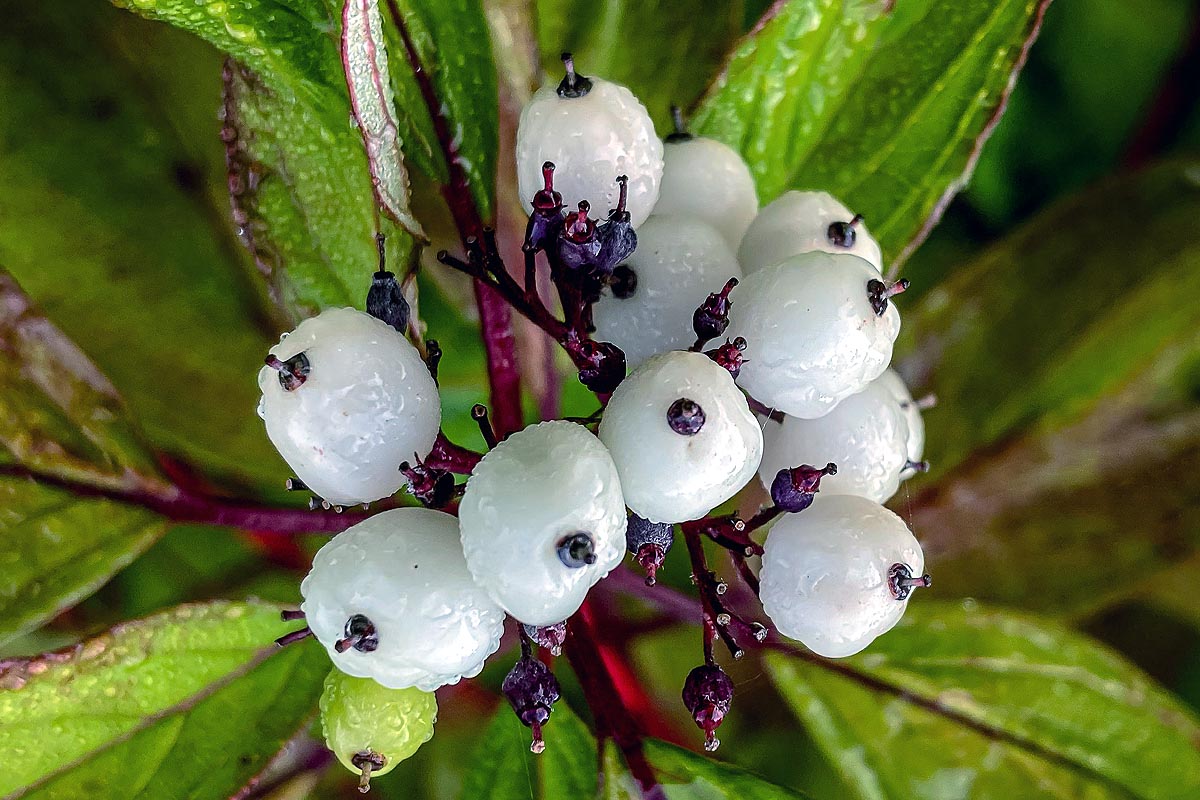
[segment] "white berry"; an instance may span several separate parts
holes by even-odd
[[[475,584],[463,558],[454,516],[424,508],[400,508],[377,514],[339,534],[319,550],[301,587],[307,624],[319,641],[326,647],[336,667],[351,676],[372,678],[388,688],[414,687],[426,692],[479,674],[487,657],[497,650],[503,629],[504,612]]]
[[[759,209],[754,180],[745,162],[737,152],[723,143],[707,138],[691,137],[668,140],[664,147],[664,166],[661,189],[654,214],[691,216],[702,220],[720,231],[730,248],[735,251]]]
[[[765,430],[765,450],[758,476],[769,490],[779,470],[806,464],[819,466],[833,461],[837,466],[837,472],[822,479],[821,490],[822,494],[854,494],[883,504],[897,491],[908,460],[908,426],[904,410],[882,375],[863,390],[844,399],[829,413],[817,419],[802,419],[786,416],[782,423],[770,423]]]
[[[303,322],[269,351],[279,362],[300,359],[307,370],[302,382],[284,388],[291,375],[264,366],[257,377],[262,396],[260,408],[269,438],[295,473],[314,494],[337,506],[368,502],[394,494],[406,481],[398,469],[400,462],[428,454],[437,435],[441,418],[439,391],[419,353],[395,328],[367,314],[351,308],[330,309]]]
[[[887,389],[897,401],[905,414],[907,431],[906,448],[907,458],[910,463],[915,464],[922,461],[925,442],[925,429],[922,413],[921,401],[914,400],[905,382],[895,370],[888,369],[876,381]],[[908,467],[901,473],[901,480],[905,480],[916,474],[916,468]]]
[[[881,249],[860,219],[852,225],[852,233],[846,234],[844,226],[854,220],[854,214],[835,198],[825,192],[807,191],[788,191],[763,208],[746,231],[739,248],[738,257],[746,274],[778,263],[797,254],[814,251],[853,254],[869,262],[879,272],[883,271]],[[831,232],[831,225],[840,226]]]
[[[484,456],[470,476],[459,510],[462,545],[469,569],[480,586],[511,615],[529,625],[550,625],[566,619],[578,609],[591,586],[619,564],[624,553],[626,518],[625,505],[617,472],[607,449],[583,426],[562,420],[533,425],[509,436]]]
[[[809,252],[748,275],[731,294],[732,309],[727,337],[744,337],[750,346],[737,382],[757,400],[788,415],[809,419],[827,414],[841,400],[861,390],[884,371],[891,360],[893,344],[900,330],[900,316],[888,296],[899,289],[885,287],[874,267],[854,255]]]
[[[646,109],[627,87],[592,76],[590,89],[579,97],[559,96],[556,83],[540,88],[522,111],[517,132],[516,155],[519,193],[528,213],[534,196],[543,186],[542,164],[548,161],[555,163],[554,184],[568,209],[574,209],[580,201],[588,201],[600,217],[617,206],[619,187],[615,180],[620,174],[629,177],[627,206],[634,229],[648,218],[658,199],[663,169],[663,148]]]
[[[854,655],[895,625],[903,614],[913,586],[928,585],[921,548],[900,517],[866,498],[849,495],[827,495],[822,491],[807,510],[783,516],[772,528],[766,540],[761,573],[761,599],[765,612],[782,635],[799,641],[819,655],[834,658]]]
[[[698,518],[731,497],[753,477],[762,456],[763,438],[758,424],[728,371],[701,353],[674,351],[653,357],[628,376],[615,390],[604,412],[598,434],[615,459],[628,507],[636,514],[653,522],[673,523]]]
[[[693,313],[709,294],[720,290],[730,277],[741,278],[741,271],[731,249],[717,230],[702,220],[684,216],[660,216],[656,213],[639,229],[637,250],[623,265],[634,273],[636,283],[630,297],[619,297],[607,291],[593,308],[597,340],[612,342],[624,351],[629,368],[633,369],[654,354],[690,347],[696,338],[692,323]]]

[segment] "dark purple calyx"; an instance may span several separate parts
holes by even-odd
[[[729,312],[732,305],[728,295],[739,283],[737,278],[730,278],[720,291],[709,295],[707,299],[697,308],[693,315],[693,329],[697,336],[697,342],[692,349],[699,350],[709,341],[722,335],[729,325]]]
[[[931,584],[931,576],[927,574],[914,576],[911,567],[903,563],[894,563],[889,570],[889,588],[894,598],[899,601],[907,600],[915,588],[929,588]]]
[[[557,89],[557,94],[564,98],[577,98],[585,96],[592,88],[592,80],[576,72],[572,54],[568,52],[563,52],[560,57],[564,66],[565,74]]]
[[[687,398],[679,398],[673,402],[667,411],[666,417],[668,425],[675,433],[685,436],[691,436],[700,432],[706,421],[705,413],[699,404]]]
[[[599,393],[611,393],[626,375],[626,358],[624,352],[614,344],[607,342],[598,342],[583,338],[572,332],[563,343],[579,370],[579,381],[591,391]]]
[[[404,462],[400,465],[399,469],[408,481],[408,492],[426,506],[432,508],[444,508],[455,495],[455,480],[453,474],[446,470],[428,466],[414,455],[414,463]]]
[[[608,282],[613,296],[619,299],[629,299],[635,294],[638,282],[637,273],[627,264],[622,264],[614,268]]]
[[[535,644],[548,650],[552,655],[557,656],[561,655],[562,649],[566,636],[566,622],[561,622],[552,625],[544,626],[535,626],[523,624],[525,635]]]
[[[907,290],[910,286],[908,279],[901,279],[889,285],[878,279],[871,279],[867,285],[867,295],[872,308],[876,316],[883,316],[887,309],[889,299]]]
[[[521,722],[532,730],[533,738],[530,750],[534,753],[542,753],[546,747],[542,736],[542,728],[550,718],[552,707],[560,698],[560,688],[557,680],[549,668],[532,656],[523,654],[502,682],[502,691]]]
[[[726,340],[725,344],[711,350],[705,351],[706,355],[716,363],[727,370],[734,379],[738,378],[742,366],[746,361],[743,354],[747,347],[747,341],[742,337],[736,337],[733,341]]]
[[[527,225],[526,236],[523,247],[526,251],[537,252],[556,240],[563,226],[563,204],[561,194],[554,189],[553,184],[554,162],[546,161],[542,166],[544,187],[536,193],[532,201],[532,212]]]
[[[383,768],[387,762],[386,757],[371,750],[366,750],[355,754],[351,759],[351,764],[360,771],[360,780],[357,788],[360,793],[368,793],[370,788],[370,780],[372,773]]]
[[[311,370],[311,365],[305,353],[301,352],[282,362],[277,356],[268,355],[263,362],[269,367],[277,371],[280,384],[285,391],[294,391],[304,384]]]
[[[702,665],[692,670],[687,677],[682,692],[682,699],[697,725],[705,734],[705,749],[710,752],[715,751],[721,742],[715,737],[715,732],[731,708],[734,690],[733,680],[717,665]]]
[[[602,242],[598,236],[596,222],[588,217],[591,205],[586,201],[580,201],[577,212],[570,213],[565,218],[562,229],[557,241],[559,259],[567,269],[575,271],[591,271],[597,267]]]
[[[556,546],[556,552],[561,562],[570,569],[578,569],[594,564],[597,560],[593,538],[589,533],[582,531],[577,531],[560,539]]]
[[[653,522],[632,513],[627,519],[626,540],[627,549],[647,573],[646,584],[652,585],[656,584],[656,576],[674,542],[674,526],[668,523]]]
[[[394,274],[386,269],[386,255],[385,240],[382,234],[377,234],[376,239],[379,257],[378,269],[374,274],[367,297],[366,308],[368,314],[383,321],[402,334],[406,332],[410,314],[410,307],[403,294],[400,283]]]
[[[772,502],[782,511],[792,513],[803,511],[812,504],[815,494],[819,491],[821,479],[828,475],[835,475],[838,469],[833,462],[820,469],[807,465],[784,469],[779,471],[772,483],[771,490]]]
[[[856,227],[863,219],[862,214],[857,214],[849,221],[837,221],[830,224],[827,229],[826,234],[827,239],[832,245],[848,249],[855,245],[857,236]]]
[[[599,273],[605,275],[611,274],[618,264],[630,257],[637,248],[637,236],[630,223],[631,218],[626,206],[627,202],[628,176],[622,175],[616,179],[620,188],[619,198],[617,208],[610,211],[606,223],[600,227],[598,234],[601,244],[597,259],[596,268]]]
[[[682,109],[677,105],[670,106],[674,130],[665,138],[665,142],[669,144],[693,140],[694,136],[687,129],[683,115]]]
[[[347,620],[344,630],[344,638],[340,639],[335,642],[334,648],[338,653],[342,653],[351,648],[364,653],[373,652],[378,646],[378,634],[373,622],[363,614],[355,614]]]

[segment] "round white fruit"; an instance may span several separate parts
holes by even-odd
[[[907,431],[906,447],[907,459],[913,463],[922,462],[925,442],[925,430],[920,403],[914,400],[907,385],[895,370],[888,369],[876,380],[889,391],[899,404],[905,415]],[[901,475],[901,480],[905,480],[916,474],[916,470],[908,468]]]
[[[905,412],[882,375],[861,391],[842,400],[830,413],[815,419],[803,419],[787,416],[780,424],[772,423],[764,429],[765,447],[759,476],[768,491],[779,470],[804,464],[820,466],[830,462],[837,464],[837,473],[822,478],[821,489],[822,494],[847,494],[863,496],[879,503],[886,502],[897,490],[908,459],[908,426]]]
[[[598,433],[615,460],[628,507],[636,514],[653,522],[672,523],[699,518],[734,494],[752,479],[762,457],[763,437],[758,424],[728,371],[701,353],[674,351],[653,357],[628,376],[615,390],[606,408]],[[690,400],[702,410],[704,423],[691,433],[682,433],[671,425],[672,408],[681,400]]]
[[[257,378],[262,395],[260,409],[269,438],[295,473],[313,493],[336,506],[368,502],[394,494],[406,481],[398,469],[400,462],[429,454],[442,421],[438,389],[417,350],[398,332],[380,320],[351,308],[329,309],[303,322],[269,351],[272,355],[285,362],[303,353],[309,372],[302,383],[289,391],[281,384],[280,373],[269,367],[262,367]]]
[[[747,358],[737,381],[759,402],[792,416],[808,419],[819,417],[831,411],[841,400],[863,389],[888,367],[901,320],[893,302],[887,301],[882,315],[875,314],[867,284],[880,278],[873,266],[853,255],[809,252],[748,275],[732,293],[731,323],[726,333],[727,338],[744,337],[748,343]]]
[[[384,686],[396,689],[414,687],[426,692],[479,674],[487,657],[497,650],[503,629],[504,613],[473,580],[465,564],[458,537],[458,523],[452,515],[432,510],[412,507],[389,510],[371,517],[331,539],[314,557],[312,569],[301,584],[306,622],[318,640],[326,647],[336,667],[351,676],[372,678]],[[345,638],[348,622],[357,616],[365,617],[374,628],[375,648],[347,646],[337,653],[337,642]]]
[[[708,138],[692,137],[667,142],[664,147],[664,168],[658,202],[654,209],[654,215],[692,216],[703,221],[720,231],[730,248],[735,251],[759,209],[754,180],[745,162],[737,152],[723,143]]]
[[[531,426],[511,435],[485,455],[469,477],[459,511],[462,546],[470,570],[478,584],[513,617],[532,626],[548,625],[563,621],[578,609],[591,586],[619,564],[624,553],[626,516],[620,481],[609,451],[585,427],[566,421],[550,421]],[[577,535],[590,540],[592,563],[570,560],[562,550]]]
[[[597,340],[612,342],[624,351],[629,368],[633,369],[654,354],[691,347],[696,338],[692,323],[693,314],[710,293],[718,292],[731,277],[741,278],[741,271],[731,250],[719,232],[709,224],[696,218],[655,214],[639,229],[637,250],[624,264],[636,274],[636,286],[631,296],[622,298],[607,291],[593,308]]]
[[[853,225],[854,245],[847,247],[836,243],[830,236],[830,225],[850,222],[855,215],[835,198],[825,192],[809,191],[788,191],[759,211],[741,241],[737,256],[746,274],[781,262],[797,254],[814,251],[856,255],[870,263],[879,273],[882,269],[882,255],[878,244],[870,234],[864,222],[860,221]]]
[[[857,654],[879,636],[892,628],[902,616],[909,599],[899,599],[893,589],[892,567],[903,564],[912,576],[920,577],[924,568],[922,549],[901,518],[885,508],[865,498],[848,495],[826,495],[823,491],[806,511],[782,516],[773,526],[766,540],[761,573],[761,598],[764,611],[781,634],[799,641],[819,655],[835,658]]]
[[[523,110],[518,125],[516,152],[519,193],[528,213],[534,196],[543,187],[542,164],[547,161],[555,163],[554,184],[567,209],[574,210],[580,201],[589,201],[593,215],[602,218],[618,204],[619,188],[615,178],[623,174],[629,178],[627,206],[634,229],[641,225],[650,215],[658,199],[663,167],[663,148],[646,109],[626,87],[593,77],[591,90],[582,97],[560,97],[554,84],[539,89]]]

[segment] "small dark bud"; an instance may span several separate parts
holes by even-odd
[[[738,284],[738,279],[730,278],[720,292],[710,294],[706,300],[695,310],[693,317],[693,328],[697,336],[697,343],[694,349],[699,349],[707,342],[722,335],[728,326],[731,303],[729,299],[729,294]]]
[[[438,381],[438,371],[443,352],[437,339],[428,339],[426,342],[426,352],[425,363],[436,385]]]
[[[628,177],[623,175],[616,178],[620,188],[620,193],[617,208],[610,211],[607,221],[599,230],[598,235],[601,245],[596,264],[597,271],[605,275],[612,273],[616,266],[634,253],[637,245],[637,237],[630,222],[631,218],[626,206]]]
[[[565,346],[579,368],[579,381],[591,391],[599,393],[611,393],[626,375],[626,358],[624,352],[614,344],[607,342],[599,342],[570,335],[565,342]]]
[[[703,665],[692,670],[687,677],[682,692],[682,698],[685,705],[691,713],[697,725],[705,734],[705,749],[710,752],[715,751],[721,742],[715,737],[715,732],[729,711],[731,706],[734,690],[733,682],[721,668],[715,665]]]
[[[677,104],[670,107],[674,129],[672,133],[665,138],[665,143],[674,143],[688,141],[694,138],[692,134],[688,132],[683,116],[682,110]]]
[[[628,550],[647,573],[646,585],[655,585],[656,576],[673,544],[674,538],[674,528],[672,524],[651,522],[635,514],[628,516],[626,535],[626,544]]]
[[[408,491],[424,505],[431,508],[444,508],[454,496],[455,488],[455,480],[453,474],[446,470],[430,467],[416,459],[415,466],[406,461],[398,467],[408,481]]]
[[[355,614],[347,620],[344,630],[344,637],[335,642],[335,651],[341,653],[352,647],[357,651],[365,653],[373,652],[378,646],[378,635],[372,620],[361,614]]]
[[[911,568],[905,563],[895,563],[889,570],[889,587],[893,596],[899,601],[906,600],[915,588],[927,588],[931,586],[931,576],[927,574],[914,577]]]
[[[711,350],[705,351],[706,355],[716,363],[727,370],[735,380],[740,374],[740,370],[746,359],[742,356],[747,347],[747,341],[742,337],[736,337],[732,342],[728,340],[723,344]]]
[[[372,284],[368,292],[366,306],[367,312],[372,316],[385,322],[402,334],[406,333],[410,312],[410,307],[402,292],[400,284],[393,273],[386,270],[386,248],[385,237],[381,234],[375,234],[378,253],[378,268],[373,277]]]
[[[311,370],[311,365],[305,354],[301,352],[283,362],[274,355],[267,356],[264,361],[267,366],[277,371],[280,384],[283,389],[290,392],[295,390],[304,384]]]
[[[614,268],[608,282],[614,297],[621,299],[629,299],[636,293],[638,279],[636,272],[625,263]]]
[[[793,468],[780,470],[772,482],[771,491],[772,501],[782,512],[796,513],[802,511],[812,504],[815,494],[819,490],[821,479],[827,475],[835,475],[837,471],[836,464],[830,463],[823,468],[818,469],[808,465],[803,465]]]
[[[856,244],[856,227],[863,219],[862,215],[855,215],[849,222],[838,221],[829,225],[826,233],[827,239],[832,245],[849,249]]]
[[[680,435],[689,436],[697,434],[704,426],[706,419],[705,413],[699,404],[687,398],[679,398],[672,403],[667,412],[666,416],[668,424],[673,431]]]
[[[584,76],[576,73],[572,54],[568,52],[563,52],[560,57],[564,65],[565,75],[557,88],[558,96],[566,98],[576,98],[585,96],[592,88],[592,81]]]
[[[563,206],[561,194],[553,188],[553,173],[556,165],[548,161],[543,164],[542,170],[544,181],[544,187],[536,193],[532,201],[532,212],[527,225],[526,235],[523,250],[534,252],[543,249],[558,238],[563,226]]]
[[[595,564],[596,558],[593,539],[588,532],[579,531],[563,538],[557,543],[557,553],[560,561],[569,568],[576,569]]]
[[[883,316],[887,309],[889,299],[905,291],[910,285],[908,279],[900,279],[889,286],[879,279],[871,279],[867,285],[867,292],[869,301],[876,316]]]
[[[531,751],[538,754],[544,751],[545,743],[542,737],[542,727],[550,718],[553,704],[560,699],[560,688],[557,680],[549,668],[531,656],[523,656],[516,663],[502,683],[502,691],[521,722],[532,729],[533,739]]]
[[[566,622],[561,622],[553,625],[543,626],[534,626],[523,624],[524,632],[532,642],[543,648],[547,649],[552,655],[557,656],[561,655],[562,649],[566,636]]]
[[[596,268],[602,243],[597,235],[597,224],[587,216],[591,205],[586,201],[581,201],[578,206],[578,211],[567,215],[557,241],[559,259],[567,269],[577,271],[589,271]]]

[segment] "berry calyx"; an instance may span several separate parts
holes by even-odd
[[[855,227],[864,220],[862,214],[856,214],[849,222],[837,221],[830,223],[826,231],[826,237],[831,245],[848,249],[854,247],[857,237]]]
[[[556,91],[559,96],[565,98],[578,98],[586,96],[591,90],[593,85],[591,80],[575,71],[573,56],[570,52],[563,52],[560,57],[564,66],[565,74]]]
[[[693,329],[698,338],[692,349],[699,350],[709,341],[723,335],[729,324],[729,313],[732,305],[728,295],[739,283],[738,278],[730,278],[719,292],[713,293],[695,310],[693,317]]]
[[[621,299],[629,299],[635,294],[638,284],[638,275],[629,265],[623,264],[614,268],[608,283],[614,297]]]
[[[455,493],[455,480],[453,474],[446,470],[428,466],[417,457],[414,465],[406,461],[401,463],[399,469],[408,481],[408,491],[425,506],[432,508],[443,508],[449,503]]]
[[[928,573],[915,577],[911,567],[903,563],[896,563],[891,566],[888,573],[889,587],[893,596],[900,601],[907,600],[915,588],[929,588],[931,584],[931,577]]]
[[[526,637],[535,644],[547,650],[556,657],[562,654],[562,648],[566,638],[566,622],[560,622],[551,625],[537,626],[522,624],[522,629]]]
[[[829,462],[825,467],[818,469],[807,464],[788,469],[783,469],[778,472],[771,486],[770,492],[773,503],[782,511],[790,513],[797,513],[809,507],[820,488],[821,479],[826,475],[837,475],[837,465]]]
[[[542,728],[550,718],[553,704],[559,700],[561,694],[559,684],[552,671],[526,651],[506,676],[500,688],[521,722],[531,729],[533,739],[530,749],[535,755],[545,751],[545,743],[542,737]]]
[[[360,614],[355,614],[346,621],[344,632],[344,637],[335,641],[334,648],[338,653],[343,653],[352,647],[359,652],[366,653],[374,652],[378,648],[379,642],[378,634],[374,624],[367,616]]]
[[[650,586],[655,585],[657,572],[663,563],[674,542],[674,526],[668,523],[652,522],[635,514],[630,514],[626,530],[626,548],[647,573],[646,584]]]
[[[727,370],[735,380],[740,374],[741,368],[746,361],[742,354],[747,348],[747,341],[742,337],[737,337],[731,341],[727,339],[724,344],[711,350],[705,351],[705,355]]]
[[[602,243],[597,257],[596,270],[603,275],[611,274],[617,265],[632,255],[637,248],[638,238],[631,224],[631,216],[627,209],[628,185],[628,176],[620,175],[615,179],[619,186],[619,195],[617,207],[610,212],[606,222],[599,228],[598,235]]]
[[[386,248],[385,239],[382,234],[376,234],[376,241],[379,257],[378,269],[374,274],[367,297],[366,308],[368,314],[386,323],[401,334],[406,332],[410,314],[410,307],[404,295],[400,284],[395,275],[386,269]]]
[[[676,105],[671,105],[670,109],[673,125],[673,132],[664,139],[666,143],[671,144],[693,140],[695,138],[687,129],[682,110],[680,106]]]
[[[558,544],[556,551],[563,564],[569,568],[576,569],[594,564],[597,558],[593,540],[590,534],[580,531],[563,538]]]
[[[910,284],[907,279],[901,279],[889,285],[877,279],[873,279],[868,282],[867,287],[868,298],[876,316],[882,317],[887,311],[889,299],[907,290]]]
[[[667,411],[667,421],[669,426],[674,432],[684,436],[692,436],[698,433],[704,425],[706,419],[704,411],[699,404],[687,398],[679,398],[671,404]]]
[[[682,692],[682,697],[684,704],[692,715],[696,724],[705,734],[705,751],[714,752],[720,744],[714,733],[730,710],[734,692],[733,680],[716,664],[708,664],[694,668],[686,678]]]
[[[286,391],[293,392],[305,383],[311,370],[311,364],[303,351],[285,360],[281,360],[275,355],[268,355],[264,360],[265,365],[277,372],[280,386]]]
[[[588,217],[591,205],[584,199],[578,203],[578,211],[567,215],[557,242],[558,256],[563,265],[569,270],[587,273],[592,271],[597,265],[602,243],[598,237],[596,222]]]
[[[591,391],[599,393],[611,393],[624,379],[627,371],[625,354],[619,347],[609,342],[598,342],[580,336],[572,331],[563,344],[579,369],[578,376],[581,383]]]
[[[555,164],[549,160],[542,164],[542,172],[544,184],[542,189],[535,194],[532,204],[535,211],[560,213],[563,206],[561,194],[554,189],[553,178]]]
[[[561,193],[554,189],[554,178],[555,164],[550,161],[545,161],[541,168],[543,187],[536,192],[533,198],[531,214],[527,226],[523,249],[527,252],[535,252],[544,249],[558,237],[563,225],[563,201]]]

